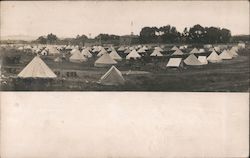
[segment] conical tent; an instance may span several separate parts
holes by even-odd
[[[70,54],[75,54],[75,53],[79,54],[80,53],[79,49],[72,49],[70,52]]]
[[[155,50],[157,50],[161,52],[164,50],[160,47],[155,47]]]
[[[100,82],[103,85],[121,85],[125,83],[125,79],[123,77],[121,72],[114,66],[113,66],[101,77]]]
[[[238,52],[238,46],[234,46],[230,49],[232,49],[236,52]]]
[[[48,45],[45,49],[48,53],[49,54],[53,55],[58,54],[60,54],[60,52],[56,49],[57,48],[52,45]]]
[[[174,51],[178,50],[178,47],[175,46],[170,49],[172,50],[176,50]]]
[[[136,52],[141,53],[145,53],[146,51],[142,48],[141,48]]]
[[[133,58],[134,59],[141,58],[141,55],[137,53],[137,51],[135,49],[129,53],[126,57],[126,59],[130,59]]]
[[[82,53],[79,52],[81,51],[78,51],[74,52],[72,56],[69,58],[70,62],[80,63],[85,61],[88,60],[84,57]]]
[[[18,77],[23,78],[55,78],[57,77],[53,71],[45,64],[39,56],[35,56],[32,60],[18,75]]]
[[[124,48],[126,47],[122,46],[118,48],[118,51],[124,51],[126,49]]]
[[[207,57],[207,59],[208,61],[213,63],[220,62],[221,62],[222,59],[220,58],[218,54],[214,51]]]
[[[209,48],[209,52],[210,50],[212,52],[216,50],[213,48]]]
[[[233,49],[232,48],[229,52],[232,56],[233,57],[237,57],[238,56],[238,52],[237,54],[236,51]]]
[[[86,57],[89,58],[93,57],[92,56],[92,55],[86,47],[85,49],[83,49],[81,53]]]
[[[62,59],[59,57],[58,57],[53,60],[56,62],[62,62]]]
[[[179,49],[178,49],[171,55],[183,55],[184,53]]]
[[[44,55],[48,55],[48,53],[45,49],[39,54]]]
[[[148,50],[147,46],[144,45],[142,48],[145,50]]]
[[[200,50],[199,48],[199,53],[204,53],[205,51],[202,47]]]
[[[163,55],[160,51],[156,50],[155,50],[149,55],[152,56],[163,56]]]
[[[181,66],[182,58],[170,58],[166,66],[167,67],[177,67],[177,68]]]
[[[103,55],[104,54],[108,52],[102,47],[101,46],[101,50],[97,55],[98,57]]]
[[[192,54],[199,53],[199,50],[196,48],[195,48],[189,53]]]
[[[216,46],[215,48],[214,46],[214,50],[217,52],[220,52],[220,47]]]
[[[198,59],[202,64],[203,65],[204,65],[208,64],[207,57],[205,56],[199,56]]]
[[[120,61],[121,60],[122,60],[121,56],[114,50],[109,54],[112,59]]]
[[[105,67],[116,64],[118,63],[113,59],[111,57],[108,53],[103,54],[100,58],[98,58],[95,62],[95,66],[98,67]]]
[[[202,64],[197,58],[194,54],[190,54],[184,61],[184,62],[186,65],[190,65],[195,66],[202,65]]]
[[[125,54],[129,54],[131,52],[130,49],[126,49],[124,52]]]
[[[219,55],[221,59],[232,59],[233,56],[226,50],[222,50],[224,51]]]

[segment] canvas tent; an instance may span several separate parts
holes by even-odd
[[[112,59],[120,61],[122,60],[121,56],[114,50],[109,54]]]
[[[123,77],[121,72],[114,66],[112,66],[101,78],[99,82],[101,83],[99,84],[106,85],[121,85],[125,83],[125,79]]]
[[[104,54],[95,61],[95,66],[98,67],[105,67],[116,64],[118,63],[113,59],[111,57],[108,53],[106,53]]]
[[[189,53],[192,54],[199,53],[199,50],[197,48],[193,48],[193,50]]]
[[[157,50],[161,52],[164,50],[160,47],[155,47],[155,50]]]
[[[177,50],[171,55],[183,55],[184,54],[181,50],[177,48]]]
[[[44,55],[48,55],[48,53],[45,49],[39,54]]]
[[[149,55],[152,56],[163,56],[161,52],[157,50],[155,50]]]
[[[202,64],[197,58],[194,54],[190,54],[184,61],[185,64],[188,65],[195,66],[202,65]]]
[[[220,57],[214,50],[207,58],[208,61],[212,63],[222,62],[221,61],[222,59]]]
[[[226,50],[225,50],[219,55],[221,59],[232,59],[233,56]]]
[[[242,43],[238,43],[238,47],[241,48],[245,48],[245,43],[241,42]]]
[[[79,50],[75,52],[74,52],[72,56],[69,58],[70,62],[79,63],[83,62],[87,60],[82,53],[81,54]]]
[[[122,46],[118,48],[118,51],[124,51],[126,49],[124,48],[126,47]]]
[[[32,60],[18,75],[18,77],[23,78],[55,78],[57,77],[53,71],[45,64],[39,56],[35,56]]]
[[[102,47],[101,46],[101,51],[96,55],[99,57],[108,52]]]
[[[79,49],[73,49],[70,51],[70,55],[71,53],[72,55],[76,53],[79,54],[80,53]]]
[[[233,57],[237,57],[238,56],[238,52],[237,54],[236,51],[233,49],[232,48],[229,52],[232,56]]]
[[[130,49],[126,49],[124,52],[125,54],[129,54],[131,52]]]
[[[171,67],[176,68],[180,67],[182,62],[182,58],[170,58],[166,66],[167,67]]]
[[[137,53],[137,51],[135,49],[131,51],[126,57],[126,59],[132,59],[133,58],[134,59],[141,58],[141,55]]]
[[[199,48],[199,53],[204,53],[205,51],[202,47],[200,50]]]
[[[62,62],[62,59],[59,57],[58,57],[53,60],[56,62]]]
[[[175,51],[178,50],[178,47],[175,46],[170,49]]]
[[[92,55],[86,47],[85,49],[83,49],[81,53],[82,53],[84,57],[91,58],[92,56]]]
[[[215,48],[214,46],[214,50],[217,52],[220,52],[220,47],[216,46]]]
[[[199,56],[198,59],[202,64],[203,65],[204,65],[208,64],[207,57],[205,56]]]
[[[141,48],[136,52],[141,53],[145,53],[146,51],[142,48]]]

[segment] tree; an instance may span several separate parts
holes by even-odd
[[[41,36],[36,40],[36,41],[41,44],[46,44],[47,43],[47,39],[45,37]]]
[[[223,28],[222,28],[220,32],[221,38],[221,42],[224,43],[229,42],[231,37],[231,31],[227,29]]]
[[[58,40],[57,36],[51,33],[47,35],[47,43],[51,44],[55,44]]]
[[[201,25],[197,24],[198,25],[195,25],[189,29],[188,37],[188,41],[196,43],[204,43],[205,41],[205,30]]]
[[[156,32],[158,32],[158,28],[154,27],[144,27],[140,32],[140,42],[143,43],[154,43],[158,41],[158,36],[157,38]]]

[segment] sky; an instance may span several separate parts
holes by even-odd
[[[111,1],[92,2],[88,1],[41,1],[37,2],[33,1],[1,1],[1,11],[0,9],[1,21],[0,30],[1,36],[11,36],[16,35],[35,36],[46,35],[49,33],[53,33],[60,37],[73,37],[84,34],[93,37],[100,33],[104,33],[120,35],[128,35],[132,31],[137,35],[144,26],[154,26],[158,27],[170,24],[171,26],[175,26],[181,33],[185,27],[190,27],[196,24],[200,24],[203,26],[213,26],[230,29],[233,35],[244,34],[249,34],[249,1],[243,1],[238,2],[234,1],[224,1],[220,2],[216,1],[175,1]],[[133,20],[133,26],[130,25]]]

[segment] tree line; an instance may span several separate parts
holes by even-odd
[[[232,41],[231,31],[225,28],[213,27],[214,26],[208,27],[204,27],[198,24],[192,27],[188,28],[187,27],[181,32],[177,31],[176,27],[169,25],[164,26],[160,27],[145,27],[141,29],[139,36],[133,36],[133,39],[131,44],[136,44],[163,43],[163,44],[168,43],[194,43],[203,44],[207,43],[211,44],[218,43],[226,43]],[[120,40],[126,36],[111,35],[109,34],[100,34],[93,38],[89,38],[85,35],[78,35],[74,38],[70,38],[60,39],[55,35],[51,33],[46,36],[41,36],[36,40],[32,42],[43,44],[62,44],[66,45],[68,44],[79,45],[83,45],[86,43],[98,43],[96,44],[109,43],[122,44]],[[137,43],[133,43],[134,40]]]

